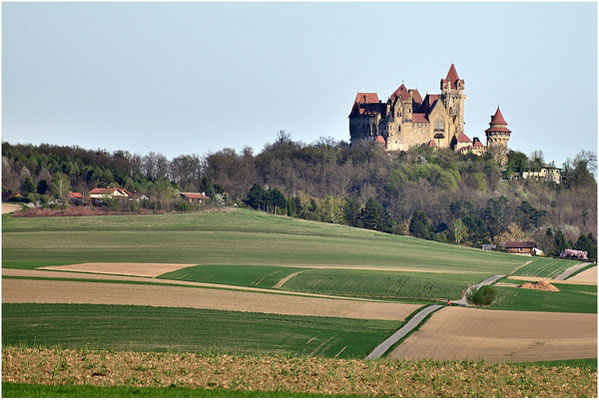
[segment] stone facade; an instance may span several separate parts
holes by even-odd
[[[464,133],[464,106],[466,97],[464,93],[464,80],[460,79],[453,63],[444,79],[440,83],[441,94],[427,94],[423,100],[417,89],[409,89],[403,84],[390,96],[386,103],[381,102],[376,93],[358,93],[349,116],[350,139],[352,144],[364,141],[374,141],[383,144],[386,151],[404,151],[415,145],[425,145],[442,148],[450,148],[459,153],[471,152],[480,155],[487,151],[489,145],[497,147],[504,146],[504,151],[499,153],[507,154],[507,143],[509,132],[498,108],[503,124],[494,124],[492,119],[491,128],[487,129],[487,146],[483,145],[476,137],[473,142]]]

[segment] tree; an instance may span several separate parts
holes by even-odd
[[[359,226],[360,218],[361,206],[358,200],[352,197],[350,197],[346,202],[344,210],[344,214],[345,220],[351,226]]]
[[[319,205],[319,214],[321,221],[326,222],[338,224],[345,222],[344,215],[345,200],[343,198],[331,196],[329,195],[322,199]]]
[[[249,206],[257,210],[262,210],[265,206],[267,194],[266,190],[259,184],[255,183],[251,188],[244,202]]]
[[[52,182],[52,191],[55,197],[64,201],[68,199],[69,197],[70,182],[67,176],[61,172],[57,172]]]
[[[38,182],[38,183],[36,191],[38,194],[42,195],[46,193],[48,189],[48,185],[46,180],[42,179]]]
[[[508,205],[508,199],[503,196],[496,199],[490,198],[487,202],[486,207],[483,212],[483,218],[485,222],[491,238],[491,241],[494,241],[496,235],[497,235],[504,231],[507,227],[507,222],[504,216]]]
[[[464,239],[466,236],[468,232],[467,228],[463,223],[461,219],[456,219],[452,225],[451,232],[456,244],[460,244]]]
[[[287,201],[284,195],[277,189],[273,188],[268,191],[266,196],[268,199],[268,207],[272,210],[273,214],[277,214],[277,209],[282,209],[287,207]]]
[[[377,230],[385,232],[392,232],[393,222],[387,211],[382,204],[373,198],[369,198],[367,201],[365,206],[360,215],[360,219],[363,226],[367,229]]]
[[[429,220],[426,214],[422,211],[416,211],[413,215],[409,225],[409,231],[411,235],[419,238],[428,239],[431,237],[431,229]]]
[[[27,197],[30,193],[35,193],[36,188],[35,187],[35,186],[29,177],[27,177],[21,186],[21,193],[23,197]]]

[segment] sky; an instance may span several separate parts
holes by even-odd
[[[229,147],[238,151],[249,145],[257,153],[283,129],[294,139],[308,144],[323,136],[349,141],[349,114],[357,91],[375,91],[384,102],[401,83],[425,93],[440,93],[439,83],[453,63],[465,85],[465,134],[482,139],[498,104],[512,132],[508,147],[529,154],[534,150],[543,150],[546,160],[560,164],[583,149],[597,151],[597,4],[591,3],[6,3],[2,3],[2,140],[12,143],[75,145],[89,149],[124,150],[145,155],[152,150],[172,158],[184,153],[204,155]]]

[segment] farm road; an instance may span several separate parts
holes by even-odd
[[[381,357],[389,348],[402,339],[420,324],[428,315],[445,306],[443,305],[430,305],[419,312],[413,317],[403,326],[396,332],[375,348],[366,358],[368,360],[377,359]]]
[[[17,211],[21,209],[22,208],[20,205],[16,204],[4,203],[3,201],[2,206],[2,214],[5,214]]]
[[[459,300],[450,301],[452,302],[450,303],[461,306],[466,306],[467,304],[467,300],[466,298],[468,294],[469,293],[474,289],[478,289],[484,286],[490,285],[491,284],[503,277],[505,277],[505,275],[497,275],[487,278],[481,282],[468,288],[465,293],[463,297]]]
[[[559,280],[564,280],[575,273],[577,271],[591,264],[587,262],[585,263],[581,263],[573,266],[565,270],[562,274],[559,275],[554,279]]]

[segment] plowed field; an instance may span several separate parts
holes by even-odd
[[[38,269],[47,269],[63,271],[85,272],[122,275],[127,275],[147,277],[155,277],[163,274],[169,272],[194,265],[195,264],[178,264],[156,263],[84,263],[80,264],[76,264],[61,266],[42,267]]]
[[[447,307],[432,315],[429,321],[407,339],[391,353],[390,357],[396,359],[470,360],[474,361],[483,359],[489,362],[510,362],[589,358],[597,358],[597,314],[581,314],[491,310],[451,307]]]
[[[596,284],[597,282],[597,267],[593,267],[583,271],[576,275],[566,280],[568,283],[581,282],[585,282],[589,283],[592,282]]]
[[[316,298],[226,290],[135,284],[118,284],[98,282],[72,282],[68,281],[6,279],[2,280],[2,303],[67,303],[141,305],[175,307],[183,307],[296,315],[392,320],[402,320],[422,305]]]

